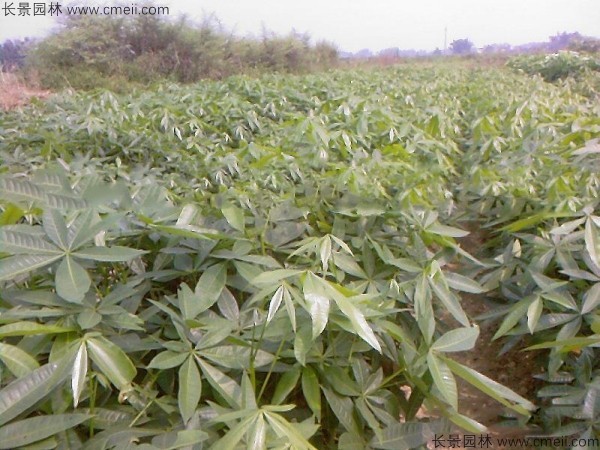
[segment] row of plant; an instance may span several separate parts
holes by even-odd
[[[485,429],[475,419],[462,415],[456,379],[460,377],[497,400],[523,425],[527,420],[560,434],[595,436],[597,379],[598,234],[598,105],[572,91],[569,83],[554,85],[507,72],[422,65],[375,72],[338,72],[300,77],[239,77],[191,86],[164,85],[155,92],[71,94],[0,116],[0,151],[4,162],[0,179],[0,284],[0,448],[273,448],[401,449],[418,447],[453,424],[475,433]],[[452,358],[453,353],[472,349],[480,331],[460,302],[464,293],[484,295],[498,302],[496,336],[512,346],[523,340],[549,356],[538,399],[527,399]],[[487,229],[491,239],[477,254],[469,254],[460,243],[474,225]],[[431,413],[426,421],[416,418],[423,405]]]

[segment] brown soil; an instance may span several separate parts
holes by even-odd
[[[5,111],[23,106],[25,105],[34,98],[45,98],[49,96],[51,92],[27,85],[14,74],[10,73],[0,72],[0,109]]]

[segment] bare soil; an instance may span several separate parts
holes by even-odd
[[[40,89],[33,86],[27,85],[16,75],[12,73],[0,72],[0,109],[5,111],[17,108],[25,105],[30,102],[32,98],[38,98],[42,99],[47,97],[51,94],[50,91]]]

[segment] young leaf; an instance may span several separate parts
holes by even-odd
[[[88,367],[88,358],[86,344],[82,342],[76,355],[71,374],[71,388],[72,386],[74,409],[78,405],[81,394],[85,385]]]
[[[282,285],[277,289],[272,297],[270,302],[269,307],[267,318],[267,323],[270,323],[273,318],[278,310],[282,302],[283,298],[284,290],[284,286]]]

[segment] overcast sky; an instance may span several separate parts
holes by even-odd
[[[546,41],[550,35],[565,31],[600,37],[600,0],[332,0],[156,0],[155,5],[169,5],[173,17],[185,12],[194,20],[201,20],[203,15],[214,13],[226,28],[240,35],[259,34],[263,28],[282,34],[295,30],[308,33],[315,40],[325,39],[334,42],[340,50],[355,51],[365,48],[376,50],[392,47],[431,50],[444,47],[444,32],[447,27],[448,44],[454,39],[468,38],[480,47],[492,43],[519,44],[534,41]],[[52,27],[52,18],[40,16],[27,18],[7,16],[2,7],[12,2],[0,0],[0,42],[10,39],[47,34]],[[71,5],[90,5],[99,3],[74,0]],[[126,6],[143,2],[120,2]],[[15,7],[23,2],[13,0]],[[109,0],[100,5],[111,4]]]

